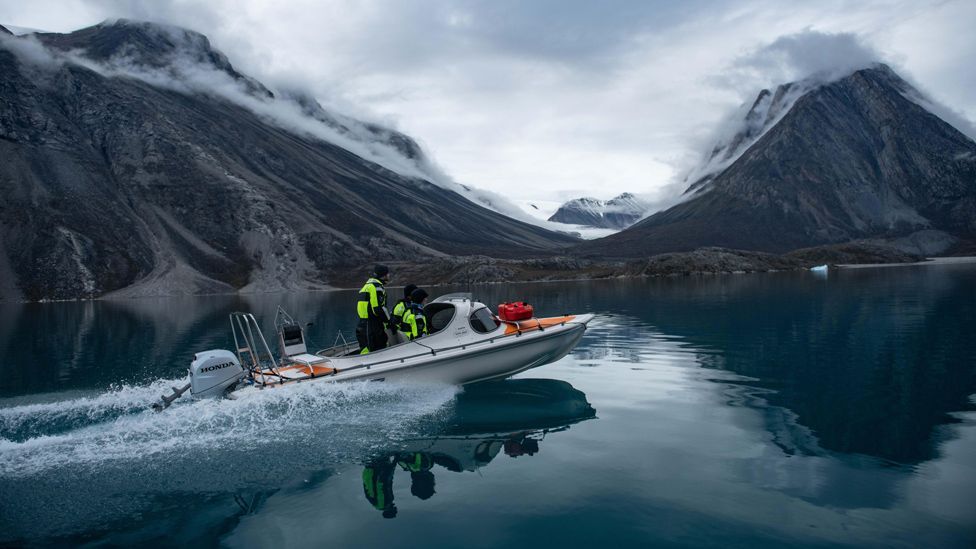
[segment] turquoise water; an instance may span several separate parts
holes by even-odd
[[[0,545],[65,545],[488,547],[589,546],[838,546],[973,547],[976,534],[976,266],[949,265],[843,271],[826,278],[800,273],[465,287],[490,304],[517,298],[531,302],[542,315],[592,311],[600,315],[571,356],[508,380],[462,390],[449,386],[313,383],[267,391],[237,400],[179,402],[161,415],[146,409],[169,386],[181,382],[193,351],[230,347],[227,313],[252,310],[269,328],[278,303],[309,326],[309,340],[330,347],[340,329],[351,336],[354,295],[348,292],[0,306]],[[367,499],[363,475],[388,487],[381,501]]]

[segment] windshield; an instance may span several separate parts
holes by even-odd
[[[424,307],[424,313],[427,318],[428,326],[428,333],[432,334],[443,329],[449,325],[455,313],[455,306],[451,304],[435,302]]]
[[[476,310],[470,315],[469,320],[471,326],[473,330],[479,333],[487,333],[496,329],[500,324],[494,317],[487,307],[483,307]]]

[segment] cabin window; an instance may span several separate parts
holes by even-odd
[[[483,307],[476,310],[470,315],[469,320],[471,326],[473,330],[479,333],[488,333],[495,330],[500,324],[491,313],[487,307]]]
[[[447,303],[435,303],[427,304],[424,308],[424,314],[427,320],[428,326],[428,333],[432,334],[443,329],[449,325],[455,314],[455,309],[454,305]]]

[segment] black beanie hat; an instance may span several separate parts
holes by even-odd
[[[412,292],[418,288],[415,284],[409,284],[404,287],[404,298],[410,299]]]
[[[373,275],[377,277],[382,277],[389,274],[389,268],[385,265],[379,264],[375,264],[373,271]]]
[[[430,295],[424,290],[420,288],[416,288],[411,294],[411,301],[418,304],[422,302],[426,298]]]

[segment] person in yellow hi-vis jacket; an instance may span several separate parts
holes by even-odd
[[[396,333],[400,342],[409,339],[408,333],[409,328],[404,321],[404,316],[410,304],[410,297],[413,291],[417,289],[417,285],[409,284],[404,287],[404,297],[397,302],[393,309],[390,327],[392,331]]]
[[[372,277],[368,279],[360,291],[357,306],[359,321],[356,330],[356,335],[362,354],[382,349],[387,346],[388,337],[386,331],[390,321],[389,313],[386,308],[387,298],[384,286],[389,280],[389,269],[386,265],[377,264],[374,268]]]
[[[413,340],[428,334],[428,329],[426,319],[424,315],[423,306],[429,294],[424,290],[418,288],[411,293],[411,299],[403,318],[403,323],[407,329],[403,331],[409,339]]]

